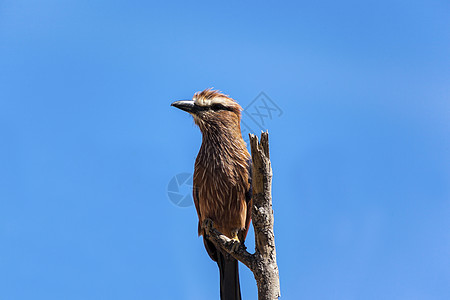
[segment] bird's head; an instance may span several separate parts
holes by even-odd
[[[239,129],[240,134],[240,130],[241,106],[234,100],[228,96],[216,90],[207,89],[203,91],[195,93],[192,100],[183,100],[174,102],[170,105],[187,112],[191,114],[194,118],[195,123],[198,125],[203,133],[211,129],[219,128],[224,130],[229,129]]]

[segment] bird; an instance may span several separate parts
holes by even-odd
[[[202,226],[204,219],[211,219],[214,228],[229,238],[240,243],[244,243],[251,221],[252,196],[251,171],[251,158],[241,132],[240,124],[242,107],[231,97],[217,90],[211,88],[195,93],[191,100],[174,101],[171,105],[192,115],[195,123],[199,128],[202,134],[202,142],[195,163],[193,178],[193,198],[198,217],[198,235],[203,237],[204,246],[211,259],[218,264],[220,279],[220,300],[241,300],[239,277],[238,261],[229,254],[214,245],[208,238]]]

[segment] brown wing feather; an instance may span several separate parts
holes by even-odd
[[[198,223],[198,234],[200,237],[201,233],[201,226],[200,222],[201,218],[199,206],[198,191],[198,186],[197,188],[194,184],[193,189],[193,197],[194,203],[197,213],[199,222]]]
[[[249,187],[245,195],[247,207],[247,211],[245,223],[245,229],[240,233],[239,238],[242,242],[245,241],[250,226],[252,211],[252,162],[251,157],[247,160],[248,170],[248,179]]]

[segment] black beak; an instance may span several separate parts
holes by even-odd
[[[190,113],[194,113],[195,111],[195,105],[193,100],[179,100],[181,101],[176,101],[171,104],[171,106],[173,106],[177,108]]]

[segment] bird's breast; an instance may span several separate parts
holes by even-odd
[[[194,174],[194,187],[197,193],[199,216],[201,223],[206,218],[210,218],[214,223],[216,228],[227,236],[231,237],[231,231],[245,227],[245,222],[247,211],[245,194],[248,189],[248,176],[245,170],[238,170],[242,167],[238,164],[234,166],[223,169],[209,166],[197,162]]]

